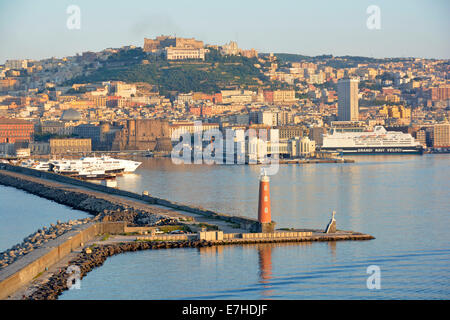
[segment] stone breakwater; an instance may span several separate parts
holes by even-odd
[[[102,265],[108,257],[122,253],[135,251],[165,249],[176,248],[199,247],[212,246],[212,242],[198,241],[184,241],[180,242],[135,242],[115,244],[93,247],[91,253],[82,252],[76,259],[70,261],[69,265],[74,265],[80,267],[80,279],[93,269]],[[55,300],[63,291],[68,290],[68,281],[71,276],[67,271],[67,268],[63,268],[49,278],[48,281],[40,286],[29,295],[26,299],[31,300]]]
[[[351,234],[338,236],[334,235],[324,235],[318,236],[302,237],[295,239],[247,239],[215,241],[196,240],[192,241],[138,241],[114,244],[102,245],[90,248],[91,252],[87,254],[86,249],[75,258],[69,262],[69,266],[77,265],[80,269],[79,275],[81,280],[89,272],[95,268],[102,266],[108,257],[127,252],[147,250],[182,248],[193,248],[208,247],[226,245],[238,245],[295,242],[319,242],[323,241],[360,240],[369,240],[374,239],[371,235],[356,233]],[[68,281],[71,274],[67,272],[67,266],[51,276],[48,281],[42,284],[38,287],[28,296],[24,299],[33,300],[55,300],[64,291],[69,289],[68,285]]]
[[[109,187],[77,179],[70,177],[49,172],[40,171],[28,168],[7,164],[0,163],[0,170],[5,170],[4,173],[14,173],[19,174],[27,180],[33,179],[46,179],[48,180],[80,187],[86,189],[108,194],[111,196],[116,196],[125,197],[131,199],[135,199],[146,203],[153,204],[168,208],[168,210],[177,210],[203,216],[207,218],[220,220],[239,225],[241,229],[244,229],[253,232],[258,230],[259,225],[257,219],[250,218],[241,216],[231,215],[203,208],[199,206],[184,204],[148,195],[140,195],[136,193]]]
[[[0,253],[0,270],[9,265],[21,257],[43,246],[49,241],[54,239],[74,229],[75,226],[82,225],[93,221],[93,218],[83,218],[85,219],[74,220],[70,220],[67,222],[61,222],[59,219],[56,224],[50,224],[50,227],[44,227],[24,238],[23,242],[12,247]]]
[[[16,177],[10,173],[4,172],[0,172],[0,184],[13,187],[56,202],[78,210],[85,211],[96,216],[97,220],[110,221],[125,221],[131,225],[140,226],[152,226],[176,224],[180,222],[180,218],[164,214],[164,210],[154,208],[146,208],[142,207],[138,208],[128,205],[121,201],[114,201],[116,200],[102,198],[95,196],[93,192],[86,192],[71,190],[53,186],[47,183],[41,182],[34,180]]]
[[[98,221],[107,221],[114,222],[118,221],[125,222],[130,226],[156,226],[180,224],[180,217],[176,217],[163,214],[164,210],[140,207],[136,208],[119,201],[96,197],[93,192],[86,192],[70,190],[54,186],[44,181],[40,182],[29,178],[16,177],[13,173],[0,172],[0,184],[23,190],[27,192],[70,207],[74,209],[81,210],[89,213],[95,217],[70,221],[66,223],[62,223],[58,220],[56,224],[52,224],[47,228],[45,226],[34,233],[24,238],[23,242],[15,245],[9,249],[0,253],[0,270],[4,268],[25,255],[43,246],[50,240],[55,239],[73,229],[74,226]]]

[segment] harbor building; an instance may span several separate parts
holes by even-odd
[[[310,140],[307,136],[305,136],[301,138],[300,137],[296,137],[289,140],[288,147],[289,153],[291,158],[305,157],[309,157],[314,155],[316,149],[316,145],[315,141]]]
[[[86,153],[92,151],[91,143],[91,139],[50,139],[50,153],[53,154],[77,153]]]

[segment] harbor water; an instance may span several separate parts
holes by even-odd
[[[126,253],[108,259],[103,266],[90,272],[81,282],[81,289],[66,291],[60,299],[448,299],[450,295],[450,238],[448,230],[450,223],[450,155],[390,155],[380,156],[355,157],[356,163],[330,164],[281,165],[278,174],[271,177],[272,218],[278,223],[277,227],[324,227],[335,209],[338,229],[353,230],[371,234],[377,238],[371,241],[265,245],[229,246],[198,249],[179,249]],[[153,195],[184,203],[190,203],[227,213],[256,217],[259,166],[225,166],[175,165],[168,159],[143,159],[143,164],[135,173],[118,178],[118,188],[137,192],[148,191]],[[380,271],[380,289],[368,289],[369,266],[377,266]]]
[[[104,265],[90,272],[81,282],[81,288],[65,291],[59,299],[448,299],[450,295],[450,237],[448,231],[450,224],[450,154],[436,155],[408,155],[364,156],[354,157],[356,163],[340,163],[293,165],[281,165],[278,173],[270,180],[272,216],[278,228],[324,228],[335,209],[338,229],[359,231],[373,235],[376,239],[371,241],[227,246],[197,249],[189,248],[124,253],[107,259]],[[259,166],[247,166],[173,165],[170,159],[139,158],[143,163],[135,172],[118,178],[117,184],[119,188],[140,193],[145,190],[153,195],[183,203],[190,203],[225,213],[256,217],[257,207]],[[31,232],[58,219],[66,220],[75,218],[73,210],[58,205],[58,214],[46,220],[44,213],[52,212],[53,202],[37,198],[40,202],[24,202],[25,197],[32,196],[11,188],[1,187],[1,202],[19,209],[6,211],[19,212],[32,211],[31,217],[42,215],[37,222],[27,216],[2,211],[1,234],[17,237],[12,243],[0,243],[4,248],[14,244]],[[380,289],[369,289],[367,283],[369,266],[377,266],[380,271]]]
[[[44,226],[49,227],[51,223],[56,223],[58,219],[63,222],[73,220],[89,217],[90,215],[85,212],[74,210],[65,206],[39,197],[11,187],[0,185],[0,252],[1,252],[17,244],[22,242],[25,237],[35,232]]]

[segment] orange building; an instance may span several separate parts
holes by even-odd
[[[31,142],[34,132],[34,124],[28,121],[17,119],[4,118],[0,118],[0,143],[6,143],[27,142]]]
[[[450,85],[448,84],[444,85],[442,85],[438,87],[429,88],[428,91],[428,97],[433,101],[441,101],[450,99]]]
[[[264,100],[267,103],[273,103],[274,99],[274,95],[273,91],[264,90],[263,92]]]
[[[10,90],[18,88],[19,84],[18,80],[9,78],[5,78],[7,79],[0,79],[0,91],[3,91]]]

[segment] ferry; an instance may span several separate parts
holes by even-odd
[[[375,126],[373,131],[369,132],[336,132],[333,128],[330,134],[323,134],[323,144],[320,150],[327,151],[333,151],[340,152],[344,154],[423,154],[423,146],[409,134],[395,131],[388,131],[382,126]]]
[[[80,177],[110,177],[115,174],[128,173],[134,172],[142,163],[136,161],[117,159],[106,156],[100,157],[86,157],[74,160],[65,159],[57,160],[51,160],[47,162],[42,162],[31,160],[23,161],[21,164],[22,166],[42,171],[51,171],[59,174]]]
[[[23,161],[21,162],[21,166],[34,169],[41,171],[50,171],[50,166],[49,162],[41,162],[30,159],[29,160]]]

